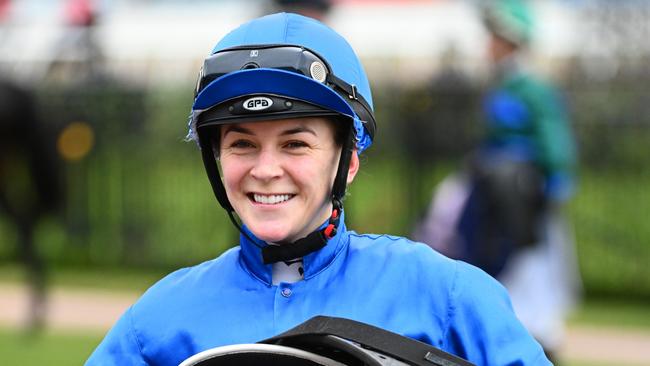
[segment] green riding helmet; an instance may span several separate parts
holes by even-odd
[[[532,37],[534,22],[532,12],[527,0],[486,0],[482,8],[482,14],[485,24],[489,31],[518,46],[523,46],[528,45]]]

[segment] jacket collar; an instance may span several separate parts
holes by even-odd
[[[334,237],[329,240],[326,246],[319,250],[309,254],[303,258],[304,278],[306,280],[316,275],[330,264],[338,254],[349,243],[349,238],[344,220],[345,216],[343,211],[341,217],[337,233]],[[261,281],[270,286],[272,283],[272,264],[264,265],[262,258],[261,247],[268,245],[267,243],[259,239],[244,225],[242,228],[251,239],[257,242],[253,243],[244,235],[240,233],[240,260],[245,269]],[[326,220],[317,230],[323,229],[328,223]]]

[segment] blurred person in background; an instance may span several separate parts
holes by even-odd
[[[27,310],[26,329],[30,332],[40,331],[44,325],[47,307],[47,267],[40,254],[34,237],[37,225],[46,216],[57,212],[63,201],[63,190],[55,146],[55,133],[39,118],[35,94],[29,89],[18,85],[5,74],[0,74],[0,218],[7,220],[15,231],[17,248],[16,258],[24,265],[29,289],[29,305]],[[11,0],[0,0],[0,28],[4,31],[9,28],[13,8]]]
[[[63,83],[87,83],[103,81],[103,53],[96,37],[96,27],[99,16],[99,9],[96,1],[90,0],[67,0],[63,5],[61,16],[65,27],[62,37],[54,47],[51,61],[47,67],[45,75],[48,79]]]
[[[489,33],[488,55],[493,67],[489,90],[484,98],[485,134],[480,146],[469,156],[467,168],[449,177],[439,187],[427,217],[417,230],[416,238],[449,255],[480,267],[503,283],[510,293],[516,314],[553,360],[562,343],[564,323],[567,313],[576,302],[580,287],[572,235],[561,209],[573,194],[576,159],[576,150],[565,105],[555,87],[532,72],[526,59],[526,52],[533,36],[533,14],[525,0],[497,0],[487,2],[481,9],[484,23]]]
[[[352,183],[360,167],[359,155],[374,142],[376,128],[369,82],[357,55],[343,37],[316,20],[295,14],[281,13],[255,19],[230,32],[218,43],[202,67],[191,112],[189,138],[198,143],[214,194],[241,234],[238,246],[205,263],[175,271],[153,286],[123,314],[88,360],[86,365],[177,365],[188,357],[214,347],[257,342],[281,333],[317,315],[342,317],[377,326],[427,343],[480,365],[549,365],[542,349],[516,319],[504,287],[476,267],[444,257],[423,244],[388,235],[359,234],[346,228],[343,201],[347,186]]]
[[[49,131],[46,125],[39,119],[35,98],[32,92],[0,77],[0,213],[16,228],[19,260],[25,265],[30,292],[30,303],[28,313],[28,330],[37,331],[44,325],[46,310],[46,297],[47,273],[46,266],[40,255],[34,235],[38,223],[47,214],[55,213],[61,206],[63,199],[63,194],[55,145],[54,131]]]

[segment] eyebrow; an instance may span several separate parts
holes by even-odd
[[[316,132],[310,128],[306,126],[300,126],[293,128],[284,131],[280,134],[283,136],[301,133],[309,133],[315,136],[316,136]]]
[[[230,132],[236,132],[249,135],[253,135],[253,132],[248,129],[242,127],[237,125],[230,125],[225,128],[223,136],[225,136]]]
[[[309,133],[316,136],[316,132],[312,129],[306,126],[296,126],[298,127],[291,128],[283,131],[280,135],[283,136],[291,135],[301,133]],[[254,135],[253,131],[249,129],[236,125],[231,125],[226,128],[224,132],[224,136],[231,132],[235,132],[244,134],[249,135]]]

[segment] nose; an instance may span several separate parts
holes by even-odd
[[[263,149],[259,154],[252,169],[250,171],[250,175],[254,178],[263,181],[269,181],[281,177],[283,173],[283,171],[280,160],[276,153],[268,149]]]

